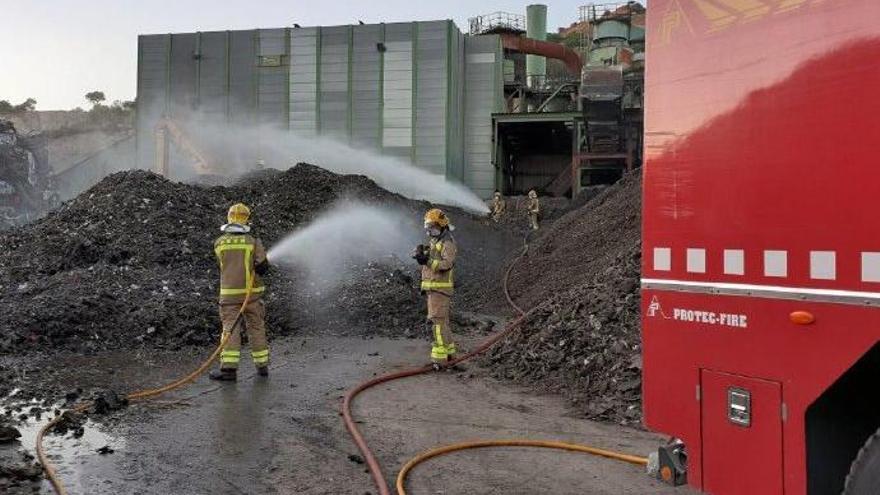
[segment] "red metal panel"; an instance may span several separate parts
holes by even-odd
[[[862,253],[880,252],[876,202],[880,195],[880,168],[876,167],[880,128],[880,31],[880,2],[873,0],[651,0],[648,12],[643,220],[643,278],[678,282],[776,287],[798,294],[803,290],[846,290],[880,295],[880,280],[863,274]],[[733,296],[655,288],[643,291],[644,395],[645,421],[650,428],[682,438],[687,443],[690,462],[689,482],[696,487],[712,484],[702,467],[717,467],[722,480],[750,474],[739,469],[737,457],[725,455],[724,446],[702,443],[701,407],[695,392],[701,369],[717,369],[745,376],[758,376],[783,383],[789,416],[783,427],[783,476],[761,471],[754,475],[763,485],[784,485],[786,494],[806,494],[806,458],[804,410],[880,338],[880,311],[874,306],[851,304],[797,301],[747,295]],[[674,318],[674,309],[748,317],[745,327]],[[784,251],[782,275],[775,277],[765,264],[766,251]],[[794,325],[787,316],[800,309],[817,315],[813,326]],[[833,253],[830,278],[825,264],[814,272],[813,252]],[[654,264],[655,247],[670,255],[670,265]],[[742,255],[741,262],[725,266],[725,249]],[[667,315],[651,306],[655,296]],[[688,249],[696,261],[688,267]],[[711,460],[724,454],[728,462]]]
[[[703,490],[716,495],[781,495],[783,491],[782,475],[783,467],[782,451],[781,388],[780,383],[706,370],[701,371],[702,398]],[[750,426],[736,425],[728,419],[728,391],[733,387],[746,391],[750,394],[751,410]]]

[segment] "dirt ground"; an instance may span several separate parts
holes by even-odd
[[[98,423],[87,423],[83,437],[50,438],[46,446],[71,494],[253,494],[375,494],[375,489],[337,413],[344,391],[358,382],[381,373],[425,362],[427,344],[419,340],[319,336],[286,338],[273,343],[273,371],[269,380],[258,379],[247,364],[237,384],[217,384],[202,378],[189,387],[153,401],[133,405]],[[410,457],[435,446],[464,440],[514,438],[551,439],[587,444],[642,455],[654,449],[663,439],[648,432],[574,418],[563,398],[542,395],[489,378],[487,370],[470,366],[464,373],[440,373],[398,381],[369,391],[359,397],[354,411],[392,486],[398,470]],[[687,494],[689,490],[669,488],[647,477],[642,468],[584,455],[531,449],[499,449],[465,452],[431,461],[415,470],[408,485],[410,494]],[[96,360],[78,357],[54,358],[48,365],[63,369],[88,364],[92,374],[80,374],[81,386],[113,385],[124,391],[170,379],[197,364],[203,356],[188,351],[134,356],[103,354]],[[24,428],[22,443],[30,447],[36,427]],[[53,493],[45,481],[38,493]],[[112,453],[96,452],[106,446]]]

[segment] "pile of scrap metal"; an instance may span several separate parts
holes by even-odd
[[[58,197],[47,161],[46,142],[45,137],[38,134],[25,136],[18,134],[12,122],[0,119],[0,228],[23,224],[41,216],[50,209],[58,205]]]

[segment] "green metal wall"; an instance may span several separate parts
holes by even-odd
[[[303,135],[322,135],[400,158],[434,174],[460,180],[486,196],[495,187],[491,153],[491,113],[500,109],[503,56],[497,36],[470,38],[462,34],[451,20],[348,26],[268,29],[140,36],[138,47],[138,164],[145,169],[153,165],[153,127],[162,114],[181,117],[196,112],[213,121],[275,126]]]

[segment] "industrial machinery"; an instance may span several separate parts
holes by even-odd
[[[58,198],[46,159],[45,139],[40,135],[24,136],[20,135],[11,121],[0,119],[0,227],[7,227],[22,224],[40,216],[59,203]]]
[[[826,1],[818,0],[651,0],[648,22],[644,188],[642,293],[644,362],[643,393],[645,422],[651,429],[673,435],[685,445],[688,484],[711,494],[880,494],[880,234],[876,202],[880,196],[880,178],[876,169],[880,131],[880,30],[880,2],[873,0]]]
[[[572,156],[572,177],[575,194],[581,187],[612,183],[618,180],[623,172],[641,164],[642,106],[644,28],[645,8],[637,2],[593,4],[581,7],[581,22],[590,25],[584,34],[589,40],[588,58],[582,72],[579,97],[583,118],[578,139],[579,151]]]
[[[172,143],[190,159],[194,171],[198,174],[206,174],[217,173],[213,168],[213,162],[205,151],[200,148],[188,135],[181,125],[169,118],[163,116],[155,125],[155,138],[156,142],[154,172],[167,177],[170,171],[171,153],[171,147]]]

